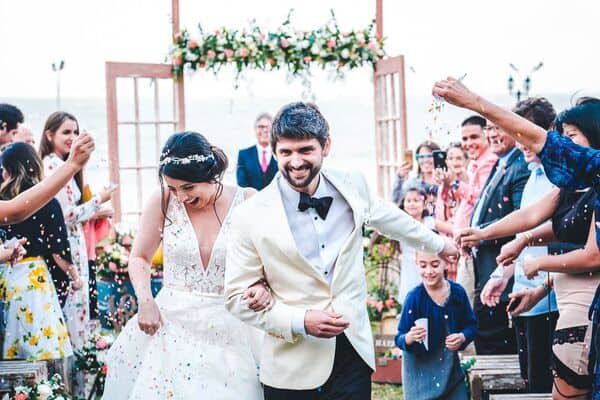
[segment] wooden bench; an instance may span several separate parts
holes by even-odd
[[[531,400],[552,400],[552,393],[531,393],[529,394],[494,394],[490,395],[489,400],[526,400],[524,399]]]
[[[32,385],[36,384],[48,378],[48,374],[47,367],[45,362],[32,362],[21,360],[16,361],[0,361],[0,394],[8,393],[10,389],[21,383]]]
[[[478,355],[474,356],[465,356],[463,361],[466,361],[474,357],[476,361],[468,372],[468,379],[470,384],[471,396],[471,400],[481,400],[486,399],[488,394],[497,393],[512,393],[523,392],[526,388],[525,382],[521,377],[518,359],[518,355]]]

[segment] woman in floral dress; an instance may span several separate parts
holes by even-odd
[[[100,208],[102,204],[109,200],[114,188],[107,189],[95,195],[87,202],[81,203],[83,180],[81,171],[55,196],[61,206],[68,232],[68,238],[70,245],[72,260],[83,283],[82,290],[69,293],[63,309],[74,350],[82,349],[89,332],[89,276],[87,252],[82,223],[91,219],[100,217],[103,212]],[[65,112],[55,112],[49,116],[46,122],[40,144],[40,156],[42,157],[46,176],[51,175],[64,164],[69,154],[74,139],[79,133],[78,122],[74,116]]]
[[[27,258],[0,266],[0,288],[4,289],[1,295],[4,302],[4,315],[6,326],[3,349],[3,358],[8,359],[44,360],[63,358],[73,354],[61,307],[47,265],[54,262],[73,278],[73,289],[81,289],[81,284],[76,269],[69,263],[69,255],[67,233],[60,206],[54,198],[30,218],[18,224],[8,225],[3,229],[7,238],[15,237],[20,239],[27,253]],[[0,199],[7,200],[40,182],[42,174],[42,164],[39,157],[30,145],[23,143],[14,143],[5,148],[1,156],[2,175],[4,182],[0,190]]]

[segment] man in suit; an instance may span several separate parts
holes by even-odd
[[[226,308],[240,319],[267,332],[262,346],[260,375],[267,400],[322,399],[371,399],[370,376],[375,367],[372,335],[366,308],[366,290],[362,230],[363,224],[369,224],[390,238],[406,240],[410,245],[451,260],[458,254],[454,244],[445,240],[414,220],[392,203],[372,197],[363,175],[320,168],[331,147],[328,124],[316,106],[304,103],[293,103],[283,107],[275,118],[271,134],[271,145],[278,162],[279,173],[269,186],[233,210],[225,280]],[[248,313],[246,303],[254,299],[241,297],[250,285],[264,279],[271,288],[274,304],[271,309],[255,313]]]
[[[277,171],[277,162],[273,156],[269,144],[269,133],[271,129],[272,119],[270,115],[266,113],[262,113],[256,118],[254,126],[257,140],[257,144],[239,151],[237,165],[237,184],[241,187],[252,187],[260,191],[271,182]]]
[[[471,219],[471,226],[483,228],[511,213],[514,210],[520,208],[522,193],[530,173],[521,151],[517,149],[515,140],[491,121],[487,121],[485,129],[492,151],[498,158],[475,205]],[[499,254],[502,246],[515,237],[508,237],[497,240],[481,241],[479,245],[472,249],[475,277],[474,310],[478,320],[479,327],[475,340],[475,347],[478,354],[516,354],[516,345],[514,332],[510,328],[506,308],[508,304],[508,290],[502,294],[500,303],[496,307],[490,308],[482,304],[480,297],[481,291],[497,266],[496,258]],[[512,283],[507,287],[512,287]]]

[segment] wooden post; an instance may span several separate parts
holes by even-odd
[[[376,38],[380,41],[383,37],[383,3],[382,5],[383,0],[376,0]],[[178,0],[173,0],[176,1]]]
[[[176,120],[177,122],[176,129],[180,131],[185,130],[185,100],[184,75],[182,74],[178,78],[176,82],[174,82],[174,110],[176,110]],[[172,0],[172,36],[173,36],[180,31],[179,4],[179,0]]]

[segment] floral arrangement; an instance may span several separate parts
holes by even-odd
[[[93,334],[88,340],[81,351],[76,352],[74,366],[77,370],[85,372],[96,376],[92,390],[95,393],[102,394],[104,390],[104,386],[107,374],[107,367],[104,361],[104,357],[106,350],[108,350],[114,341],[114,338],[110,335],[105,335]]]
[[[290,23],[291,10],[286,20],[275,32],[264,32],[258,27],[252,24],[248,29],[234,30],[224,28],[211,32],[204,32],[199,24],[199,36],[193,36],[186,30],[176,33],[173,38],[173,45],[170,51],[170,57],[174,75],[179,76],[185,69],[196,70],[204,69],[217,73],[223,65],[234,65],[238,78],[245,69],[276,70],[285,67],[293,77],[308,72],[312,64],[316,64],[323,69],[331,69],[339,75],[343,75],[343,69],[352,69],[374,64],[385,55],[382,39],[378,40],[374,33],[374,21],[367,27],[360,30],[340,31],[333,12],[331,20],[324,26],[314,31],[294,31]]]
[[[60,375],[56,374],[47,380],[44,380],[32,387],[23,385],[19,385],[12,389],[10,393],[6,394],[2,397],[2,400],[68,400],[73,399],[66,392]]]
[[[394,315],[400,314],[402,307],[395,297],[390,296],[390,289],[385,287],[376,287],[368,294],[367,301],[367,309],[370,321],[380,321],[384,315],[390,313]],[[389,286],[393,288],[393,284]]]
[[[127,275],[130,252],[134,237],[134,231],[124,224],[118,224],[114,230],[114,234],[98,248],[98,254],[96,262],[97,266],[96,275],[101,278],[118,278]],[[152,277],[162,277],[162,248],[159,248],[152,261]]]

